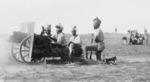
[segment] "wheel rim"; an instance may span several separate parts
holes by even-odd
[[[30,62],[29,59],[29,55],[30,47],[30,43],[31,37],[26,37],[28,38],[25,38],[21,44],[20,49],[20,54],[23,61],[29,63]]]
[[[11,47],[11,52],[14,59],[19,62],[23,63],[23,61],[20,55],[20,43],[13,43]]]
[[[23,61],[29,64],[36,64],[40,63],[44,61],[44,58],[40,60],[36,61],[29,61],[30,45],[31,45],[31,37],[27,37],[26,40],[25,38],[21,44],[20,49],[20,54]]]

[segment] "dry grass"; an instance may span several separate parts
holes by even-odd
[[[105,37],[106,48],[104,52],[104,53],[107,57],[116,55],[118,59],[117,61],[117,65],[108,65],[102,64],[98,65],[97,62],[94,61],[95,57],[93,57],[93,61],[87,60],[88,64],[89,65],[83,65],[67,66],[63,64],[64,65],[52,65],[50,64],[46,67],[42,65],[34,65],[18,64],[14,64],[7,66],[1,67],[0,72],[0,78],[6,81],[7,82],[13,82],[11,81],[18,82],[150,82],[150,46],[140,45],[121,45],[121,37],[125,35],[121,35],[121,34],[116,36],[116,34],[106,34]]]

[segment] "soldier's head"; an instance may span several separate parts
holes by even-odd
[[[59,25],[54,26],[56,27],[56,33],[58,34],[63,31],[63,27],[60,23]]]
[[[48,25],[46,31],[47,35],[51,35],[51,25]]]
[[[76,26],[74,26],[71,31],[73,36],[75,36],[77,31],[77,30]]]
[[[46,27],[47,30],[51,30],[51,25],[47,25],[47,29]]]
[[[99,27],[101,23],[101,21],[98,17],[93,20],[93,25],[94,29],[100,28]]]

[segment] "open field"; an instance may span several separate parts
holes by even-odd
[[[140,45],[121,45],[121,39],[124,34],[105,34],[105,38],[106,48],[103,53],[107,56],[105,57],[110,57],[116,55],[117,57],[117,65],[111,65],[99,64],[95,61],[95,56],[93,53],[93,60],[87,60],[87,63],[83,65],[68,66],[63,64],[59,65],[54,65],[48,64],[47,67],[42,64],[40,65],[29,65],[21,63],[16,62],[11,56],[10,52],[10,48],[11,44],[3,41],[5,39],[2,39],[3,43],[0,44],[5,44],[5,48],[4,46],[1,48],[6,49],[7,54],[4,54],[9,58],[3,57],[8,61],[3,63],[2,61],[0,68],[0,82],[50,82],[150,82],[150,46]],[[91,42],[90,41],[91,35],[82,35],[83,44],[87,44]],[[3,55],[3,54],[4,53],[0,54]]]

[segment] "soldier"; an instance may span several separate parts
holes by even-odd
[[[51,25],[48,25],[46,31],[47,35],[51,37]]]
[[[44,26],[42,26],[42,30],[40,35],[43,36],[47,36],[51,37],[51,25],[50,26],[49,24],[45,30]]]
[[[69,49],[67,47],[67,41],[64,33],[63,32],[63,27],[60,23],[59,25],[54,26],[56,27],[56,30],[57,34],[56,39],[52,38],[51,39],[55,41],[55,45],[57,45],[57,47],[55,48],[53,48],[52,53],[56,53],[60,56],[63,61],[66,61],[68,58],[69,53]]]
[[[93,38],[94,42],[93,40],[94,43],[93,44],[85,45],[84,50],[84,56],[85,54],[87,59],[88,58],[87,54],[87,50],[91,50],[90,49],[92,50],[95,49],[96,50],[96,54],[97,60],[101,61],[102,59],[101,58],[101,54],[104,49],[105,49],[105,45],[103,41],[104,41],[104,38],[103,31],[100,29],[101,21],[98,17],[94,19],[93,22],[93,26],[95,31],[94,36],[94,40]]]
[[[75,57],[77,57],[81,56],[82,52],[81,47],[81,40],[79,35],[77,35],[77,30],[76,26],[74,26],[71,31],[72,31],[72,35],[69,41],[68,48],[69,46],[69,50],[70,52],[69,54],[70,58],[73,52],[73,48],[75,51],[76,52],[80,52],[78,54],[74,54]]]
[[[115,28],[115,33],[117,33],[117,28]]]
[[[146,28],[144,28],[145,36],[145,44],[148,45],[148,33]]]

